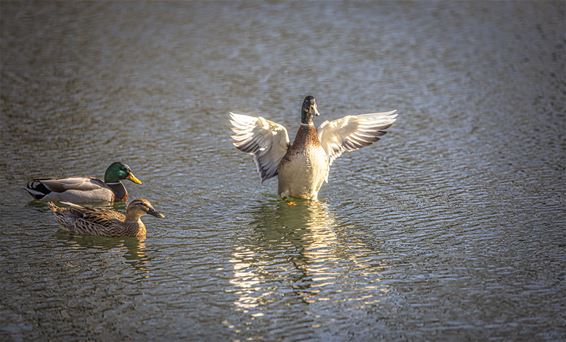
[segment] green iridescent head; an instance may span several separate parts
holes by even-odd
[[[116,183],[122,180],[127,179],[137,184],[143,184],[138,178],[134,176],[129,166],[120,162],[113,162],[107,169],[104,176],[104,183]]]

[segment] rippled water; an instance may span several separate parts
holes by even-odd
[[[565,210],[566,10],[565,2],[401,2],[397,3],[299,2],[36,3],[0,1],[1,52],[0,185],[4,192],[0,199],[0,340],[70,339],[337,340],[444,340],[451,339],[566,340],[566,214]],[[377,145],[341,157],[334,164],[318,205],[299,202],[294,207],[276,199],[276,181],[261,186],[251,158],[231,147],[226,117],[228,111],[260,114],[287,126],[292,139],[298,126],[299,105],[306,94],[316,95],[323,120],[348,114],[399,109],[399,121]],[[168,216],[161,221],[147,216],[148,238],[144,241],[71,236],[60,230],[44,206],[31,203],[22,186],[33,177],[103,174],[106,166],[117,159],[128,163],[144,185],[126,184],[132,197],[147,197]]]

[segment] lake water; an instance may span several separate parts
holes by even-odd
[[[321,340],[566,340],[566,137],[566,6],[565,2],[169,2],[118,2],[0,2],[1,33],[0,196],[0,340]],[[251,157],[232,147],[227,119],[228,111],[261,115],[287,126],[292,140],[297,129],[303,96],[311,94],[318,99],[319,122],[351,114],[399,109],[399,119],[378,144],[341,157],[333,165],[319,203],[290,205],[277,199],[274,179],[261,186]],[[127,162],[144,185],[126,184],[132,198],[147,197],[167,218],[145,217],[149,235],[145,241],[73,236],[62,232],[45,206],[34,204],[22,188],[33,177],[84,175],[100,176],[113,161]]]

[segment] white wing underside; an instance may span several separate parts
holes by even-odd
[[[395,121],[397,116],[396,110],[388,112],[374,113],[355,115],[349,115],[339,119],[322,123],[318,130],[318,136],[322,146],[329,158],[330,166],[334,160],[340,156],[346,151],[353,151],[365,146],[367,146],[379,140],[381,136],[385,134],[385,129],[389,128]]]
[[[262,182],[276,175],[280,161],[286,155],[289,145],[289,139],[287,131],[284,126],[260,117],[254,117],[240,114],[230,113],[230,118],[231,128],[234,133],[232,137],[234,144],[239,150],[253,155]]]

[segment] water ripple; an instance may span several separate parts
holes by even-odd
[[[2,68],[0,72],[0,183],[5,195],[0,198],[0,267],[4,276],[0,284],[0,336],[15,340],[65,339],[132,340],[422,340],[499,339],[566,340],[561,317],[565,276],[564,144],[566,93],[562,3],[337,3],[333,2],[131,3],[2,3],[1,31]],[[276,181],[260,184],[252,160],[231,146],[226,116],[230,110],[261,115],[287,126],[292,139],[298,127],[298,107],[304,94],[316,95],[323,120],[378,110],[399,109],[399,119],[379,143],[336,159],[318,204],[298,201],[294,206],[276,199]],[[117,160],[128,163],[144,185],[126,184],[132,197],[146,197],[167,215],[165,219],[144,218],[149,230],[146,241],[71,236],[61,232],[45,206],[31,204],[22,186],[32,177],[80,175],[102,176],[107,165]]]

